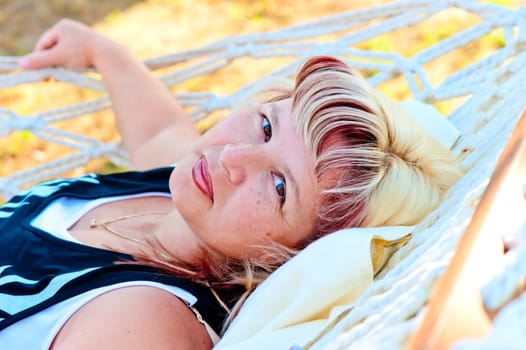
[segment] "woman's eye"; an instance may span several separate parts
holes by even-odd
[[[274,184],[275,189],[277,194],[280,199],[280,206],[284,206],[283,205],[286,199],[286,186],[285,179],[281,176],[277,174],[273,174]]]
[[[272,137],[272,127],[270,122],[268,118],[263,114],[261,114],[262,120],[262,128],[264,136],[264,140],[265,142],[269,142]]]

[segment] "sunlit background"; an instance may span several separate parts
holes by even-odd
[[[39,35],[61,18],[68,17],[82,21],[130,48],[139,58],[144,59],[197,47],[231,35],[266,31],[304,22],[344,11],[391,2],[386,0],[363,1],[359,0],[311,0],[307,1],[287,0],[235,0],[227,1],[205,0],[53,0],[0,0],[0,56],[20,56],[30,52]],[[408,57],[418,51],[431,45],[480,20],[465,12],[453,10],[447,13],[438,13],[417,28],[407,28],[391,35],[383,35],[363,43],[361,48],[379,51],[397,51]],[[71,104],[97,96],[95,92],[74,88],[58,83],[44,86],[35,84],[0,90],[0,106],[24,115]],[[60,157],[68,151],[63,146],[47,143],[35,137],[28,131],[21,131],[0,139],[0,177]],[[495,31],[481,39],[449,54],[430,69],[438,82],[451,72],[465,66],[503,45],[502,31]],[[197,91],[231,92],[241,79],[250,80],[244,76],[254,70],[249,61],[241,60],[229,69],[190,81],[178,89]],[[73,128],[89,134],[95,133],[100,140],[112,140],[117,138],[111,116],[106,111],[76,122]],[[89,171],[106,172],[120,169],[110,162],[101,160],[78,169],[72,175],[78,175]],[[386,93],[397,99],[404,99],[409,93],[408,87],[403,85],[385,86]],[[517,7],[525,4],[526,0],[495,0],[490,2],[509,7]],[[452,107],[438,105],[446,115]]]

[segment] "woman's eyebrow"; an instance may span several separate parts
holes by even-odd
[[[294,192],[295,204],[297,210],[301,209],[300,208],[300,203],[299,188],[298,183],[291,170],[286,162],[284,161],[283,166],[285,177],[288,181],[285,183],[290,184]],[[280,126],[279,121],[277,105],[274,102],[271,106],[271,111],[270,115],[271,123],[273,130],[273,134],[279,135]]]
[[[293,188],[294,196],[295,200],[294,201],[296,207],[296,211],[300,209],[300,204],[299,206],[300,201],[299,192],[299,188],[296,180],[290,168],[285,163],[284,167],[285,177],[290,181],[286,181],[286,184],[291,184],[292,190]]]
[[[272,124],[273,129],[279,133],[280,126],[279,122],[278,111],[276,104],[277,103],[272,103],[271,106],[271,111],[270,116]]]

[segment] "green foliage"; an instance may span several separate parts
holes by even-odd
[[[8,137],[2,140],[3,142],[0,143],[0,160],[7,158],[14,157],[27,153],[28,144],[36,139],[32,132],[25,130],[27,131],[22,131],[14,132]]]
[[[121,9],[117,8],[114,8],[109,14],[105,16],[104,21],[104,22],[109,23],[111,23],[118,19],[122,12]]]
[[[374,38],[363,43],[359,45],[360,48],[366,50],[370,50],[382,52],[387,52],[394,51],[395,47],[393,46],[396,44],[394,40],[393,39],[386,35],[382,35]]]
[[[103,169],[99,172],[107,174],[112,173],[123,172],[127,170],[126,168],[115,164],[109,161],[107,161],[102,165],[101,169]]]
[[[498,49],[504,47],[505,45],[505,40],[504,35],[501,30],[497,31],[494,31],[489,34],[485,36],[481,39],[482,42],[484,47],[493,47],[494,49]]]
[[[484,2],[496,5],[507,7],[511,7],[512,5],[512,1],[510,0],[486,0],[482,2]]]

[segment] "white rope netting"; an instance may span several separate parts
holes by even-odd
[[[252,85],[269,78],[293,75],[301,62],[308,56],[327,54],[344,58],[353,66],[365,72],[372,84],[388,90],[393,86],[403,86],[412,97],[436,105],[447,112],[449,120],[463,133],[453,150],[462,157],[462,164],[468,173],[449,191],[449,197],[416,228],[412,241],[391,259],[388,269],[363,295],[349,314],[315,345],[316,349],[401,348],[420,320],[424,306],[435,283],[445,270],[461,235],[464,231],[493,170],[496,161],[526,102],[526,95],[521,88],[526,77],[526,7],[509,8],[468,0],[407,0],[338,14],[307,23],[269,32],[234,36],[191,50],[148,60],[147,63],[172,90],[197,123],[212,113],[228,110],[244,100]],[[68,106],[42,111],[29,115],[0,108],[0,134],[5,138],[20,130],[29,131],[33,136],[69,148],[69,154],[0,177],[0,193],[7,198],[29,184],[60,175],[100,158],[106,159],[120,166],[129,167],[127,157],[116,140],[101,140],[95,135],[87,135],[58,128],[62,121],[72,121],[102,110],[110,109],[109,101],[99,77],[92,72],[85,74],[58,69],[24,72],[17,69],[17,57],[0,57],[0,88],[4,89],[48,79],[75,84],[85,90],[94,91],[86,100]],[[258,75],[242,82],[231,92],[203,91],[178,92],[178,87],[197,78],[222,73],[231,74],[240,66]],[[428,23],[438,26],[454,23],[458,26],[456,33],[426,47],[408,47],[403,36],[418,35],[419,26]],[[450,53],[472,47],[494,36],[500,37],[499,46],[484,56],[473,53],[473,59],[466,65],[455,62]],[[396,43],[389,51],[383,51],[370,44],[379,38]],[[444,77],[439,67],[445,64],[456,69]]]

